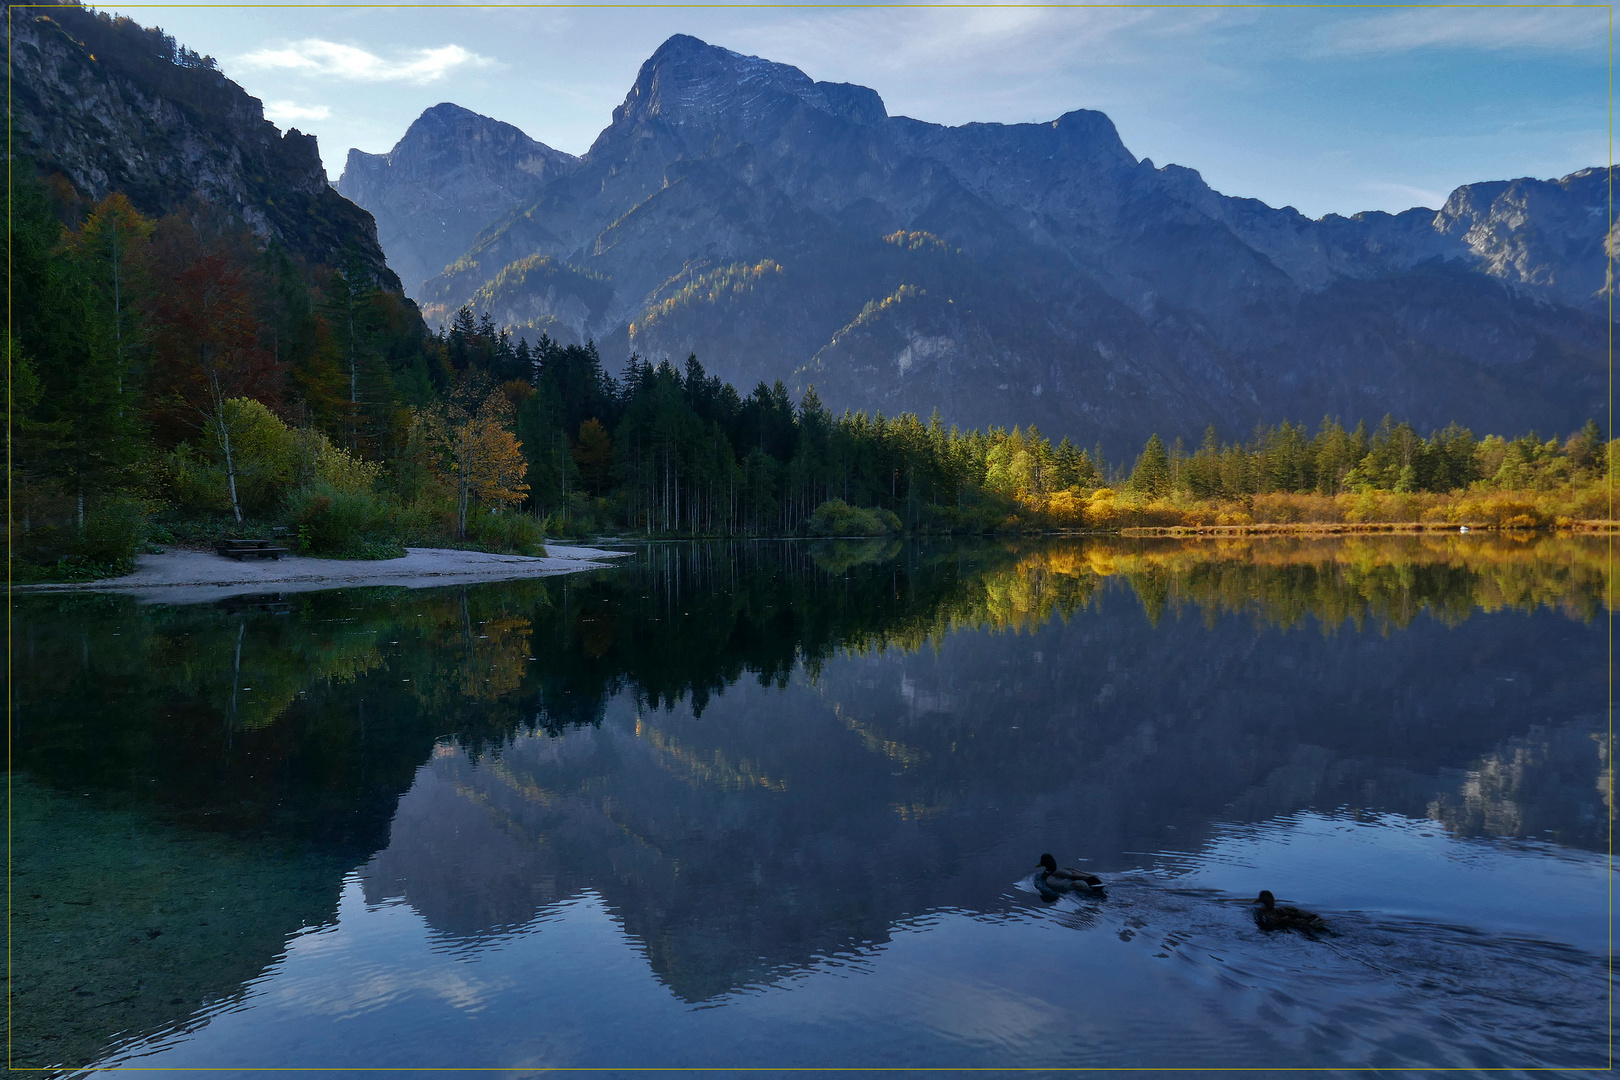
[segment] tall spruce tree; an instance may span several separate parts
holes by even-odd
[[[1157,433],[1152,433],[1133,469],[1128,485],[1132,490],[1160,498],[1170,492],[1170,473],[1168,456],[1164,442]]]

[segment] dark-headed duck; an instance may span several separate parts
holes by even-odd
[[[1034,875],[1034,882],[1043,893],[1059,894],[1069,892],[1076,892],[1103,895],[1105,886],[1101,879],[1094,875],[1072,868],[1058,868],[1053,855],[1049,853],[1041,855],[1039,862],[1040,869]]]
[[[1292,906],[1278,906],[1271,891],[1262,889],[1257,899],[1253,911],[1255,922],[1263,930],[1297,930],[1309,932],[1324,931],[1328,929],[1326,922],[1317,914]]]

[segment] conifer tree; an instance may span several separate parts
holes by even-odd
[[[153,230],[152,223],[137,213],[123,196],[114,194],[92,208],[81,227],[67,232],[43,269],[54,296],[42,322],[53,324],[38,358],[40,393],[36,409],[37,430],[56,436],[45,446],[50,470],[73,500],[76,532],[83,533],[87,501],[125,485],[142,454],[141,380],[133,362],[142,344],[142,325],[136,300],[141,282],[144,250]]]
[[[1132,490],[1158,497],[1168,494],[1170,487],[1170,477],[1168,455],[1162,438],[1155,432],[1150,437],[1136,463],[1129,481],[1129,486]]]

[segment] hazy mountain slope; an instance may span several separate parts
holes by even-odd
[[[633,348],[653,360],[696,352],[712,370],[741,385],[782,377],[799,390],[813,383],[833,407],[933,410],[962,425],[1037,421],[1051,433],[1133,447],[1151,430],[1193,437],[1211,420],[1233,435],[1260,419],[1402,415],[1437,424],[1456,418],[1481,430],[1572,429],[1594,412],[1606,356],[1605,179],[1600,169],[1557,180],[1472,185],[1458,190],[1441,210],[1312,218],[1212,191],[1194,170],[1134,158],[1104,114],[1080,109],[1045,124],[941,126],[889,115],[871,89],[815,82],[796,69],[674,36],[647,61],[621,107],[576,168],[491,223],[421,297],[432,321],[471,301],[507,325],[576,340],[594,336],[609,358]],[[545,274],[501,272],[539,255]]]
[[[338,192],[371,210],[377,220],[380,240],[411,295],[419,298],[423,284],[466,251],[480,229],[516,206],[531,202],[547,182],[576,168],[579,159],[531,139],[517,128],[446,102],[425,110],[388,154],[374,155],[351,148],[344,171],[335,185]]]
[[[12,14],[12,113],[21,149],[48,171],[62,172],[80,193],[95,200],[121,190],[147,215],[170,213],[194,195],[239,216],[262,239],[274,238],[311,262],[338,264],[353,247],[386,289],[399,290],[399,281],[386,265],[371,215],[330,188],[313,137],[291,129],[284,135],[263,117],[262,104],[212,67],[212,62],[175,46],[173,39],[131,21],[64,5],[40,16],[21,9]]]

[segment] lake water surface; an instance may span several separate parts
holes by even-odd
[[[13,1063],[81,1072],[209,1067],[703,1067],[1607,1068],[1610,1051],[1608,541],[1476,536],[1347,540],[674,544],[640,547],[624,568],[568,578],[427,591],[368,589],[177,606],[90,595],[21,599],[13,609]],[[1042,851],[1108,879],[1107,898],[1044,901],[1029,876]],[[1333,931],[1319,938],[1257,930],[1247,904],[1262,887],[1324,915]]]

